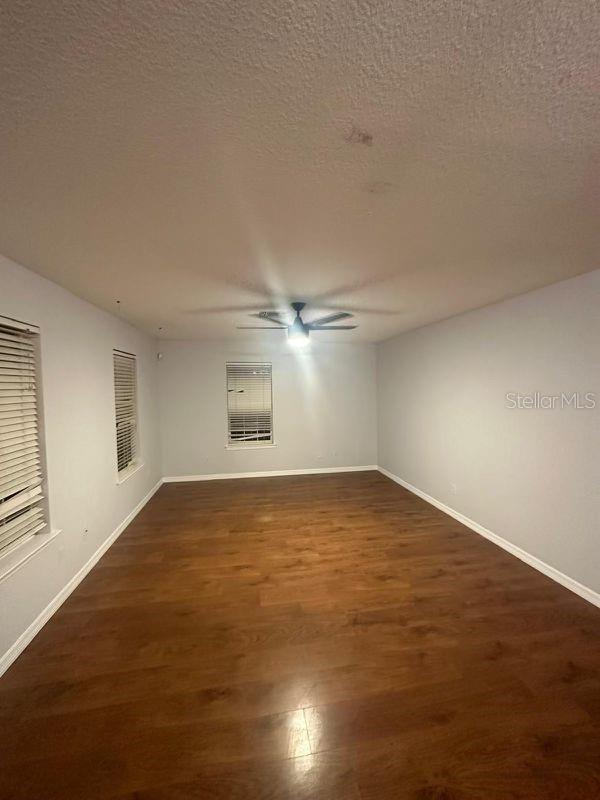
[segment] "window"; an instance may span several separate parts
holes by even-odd
[[[229,445],[250,446],[260,443],[273,443],[272,409],[272,365],[263,363],[258,364],[244,363],[228,363],[226,367],[227,383],[228,441]]]
[[[39,387],[38,352],[39,328],[0,317],[0,554],[43,530],[47,523],[47,511],[43,494],[44,470],[40,442],[41,430],[38,397]]]
[[[120,478],[124,473],[138,463],[137,389],[137,365],[135,356],[118,350],[113,350],[113,357],[115,398],[117,469]]]

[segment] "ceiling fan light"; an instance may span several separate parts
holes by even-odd
[[[295,348],[303,348],[309,345],[309,339],[308,332],[293,330],[288,331],[288,340],[291,346]]]

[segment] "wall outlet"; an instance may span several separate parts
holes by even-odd
[[[455,483],[451,482],[450,483],[451,494],[457,494],[457,486]]]

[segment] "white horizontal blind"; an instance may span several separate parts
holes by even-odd
[[[138,446],[137,421],[137,373],[136,356],[114,349],[113,355],[116,423],[117,466],[119,473],[136,463]]]
[[[226,367],[227,383],[228,439],[230,444],[250,445],[258,443],[273,443],[272,408],[272,365],[265,363],[254,364],[246,363],[228,363]]]
[[[0,553],[12,545],[41,531],[47,524],[44,500],[42,491],[43,473],[40,445],[40,424],[38,409],[37,329],[18,322],[0,318]]]

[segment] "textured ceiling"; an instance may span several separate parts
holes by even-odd
[[[314,312],[336,308],[355,308],[359,330],[343,334],[344,341],[373,340],[599,267],[600,222],[600,3],[580,0],[488,0],[385,2],[295,0],[186,2],[179,0],[3,0],[0,12],[0,251],[103,307],[118,312],[144,329],[170,338],[243,336],[233,326],[248,323],[244,309],[278,307],[278,298],[312,300]]]

